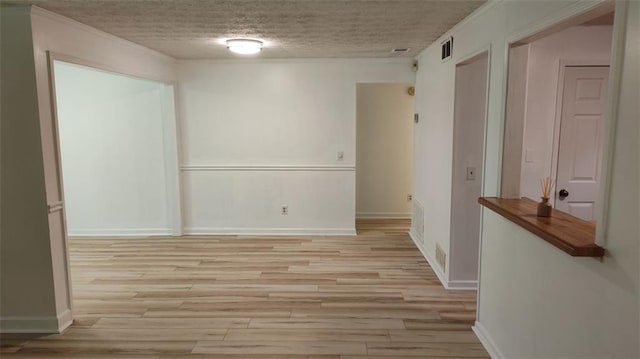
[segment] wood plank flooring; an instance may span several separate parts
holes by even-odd
[[[476,299],[474,291],[445,291],[406,233],[408,221],[359,221],[357,237],[245,237],[241,236],[121,239],[70,239],[76,321],[63,335],[6,335],[2,337],[2,358],[129,358],[152,359],[202,358],[315,358],[319,359],[412,358],[489,358],[470,328],[475,318]]]

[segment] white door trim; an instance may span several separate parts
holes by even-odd
[[[64,283],[66,287],[66,296],[65,300],[67,309],[64,312],[68,318],[63,325],[58,327],[60,333],[72,323],[74,314],[73,295],[68,242],[68,233],[63,180],[61,150],[60,143],[58,113],[57,106],[55,86],[55,78],[54,63],[55,57],[51,52],[47,52],[48,77],[51,100],[51,116],[53,125],[54,145],[55,149],[56,183],[59,195],[58,200],[54,203],[48,203],[48,218],[50,222],[53,216],[58,216],[61,226],[62,234],[63,260],[63,267],[65,272]],[[49,225],[49,240],[51,240],[52,227]],[[55,292],[56,301],[58,301],[59,294]],[[52,263],[54,268],[57,263]]]
[[[599,204],[596,209],[596,236],[595,243],[605,248],[607,240],[609,203],[613,165],[614,147],[619,104],[620,90],[622,79],[622,68],[625,50],[625,37],[627,24],[628,10],[628,1],[615,1],[615,14],[612,38],[612,48],[609,72],[609,77],[606,116],[607,120],[604,127],[604,136],[601,179],[597,198],[596,200]]]
[[[482,139],[482,155],[480,167],[482,168],[480,180],[480,197],[485,196],[486,163],[487,153],[487,145],[489,110],[489,101],[491,77],[491,67],[492,63],[491,58],[492,53],[491,44],[488,44],[465,54],[455,65],[454,76],[454,84],[456,84],[456,78],[458,74],[457,67],[471,63],[486,55],[487,59],[485,94],[484,104],[485,104]],[[473,281],[454,281],[450,278],[451,272],[450,268],[451,254],[451,228],[449,229],[450,237],[447,260],[448,273],[446,275],[447,283],[456,284],[450,286],[468,289],[478,290],[478,280]],[[478,279],[480,278],[480,259],[482,243],[482,223],[482,208],[479,215],[478,239]],[[453,202],[450,211],[449,221],[450,228],[453,223]],[[451,154],[453,154],[456,146],[454,133],[452,140]],[[453,103],[454,109],[453,113],[455,118],[456,92],[454,87],[454,99]],[[453,193],[454,189],[452,184],[450,195],[450,199],[453,200]],[[452,182],[453,178],[454,167],[452,162],[451,173]],[[449,289],[450,284],[443,284]]]

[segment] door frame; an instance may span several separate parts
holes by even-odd
[[[67,225],[62,167],[62,162],[60,144],[59,126],[55,85],[55,77],[54,62],[58,61],[82,66],[125,76],[157,82],[165,85],[164,96],[170,96],[173,100],[171,106],[163,106],[163,110],[174,111],[170,113],[163,111],[163,124],[165,155],[169,152],[170,147],[175,148],[175,155],[169,159],[165,156],[165,176],[167,180],[167,193],[168,215],[172,236],[182,236],[182,215],[181,186],[179,162],[180,161],[179,130],[175,111],[177,100],[175,92],[175,83],[141,76],[120,71],[110,66],[93,61],[50,51],[46,51],[47,60],[48,82],[51,105],[50,111],[53,124],[53,138],[55,150],[57,186],[59,197],[57,202],[48,205],[49,215],[58,211],[62,213],[63,236],[62,240],[65,274],[66,298],[68,309],[68,323],[60,331],[64,330],[72,321],[74,317],[73,292],[71,274]]]
[[[164,85],[163,92],[163,98],[173,100],[162,106],[162,117],[164,158],[167,204],[167,215],[171,236],[181,236],[183,232],[182,210],[183,206],[181,197],[182,189],[180,171],[180,159],[179,130],[176,111],[177,99],[175,89],[176,83],[164,81],[154,78],[124,72],[110,66],[97,62],[51,51],[47,51],[47,56],[49,76],[49,82],[52,106],[51,112],[55,131],[56,151],[60,191],[62,199],[59,205],[64,207],[64,191],[60,147],[60,136],[58,126],[58,119],[54,63],[58,61],[81,66],[96,70],[137,79],[159,83]],[[66,221],[66,211],[63,211],[65,219],[65,237],[67,236]]]
[[[489,109],[492,57],[492,47],[490,43],[464,55],[454,66],[454,78],[453,111],[454,117],[453,121],[455,127],[455,107],[457,102],[455,85],[457,81],[458,67],[472,62],[476,59],[486,54],[487,60],[485,94],[485,105],[483,130],[482,137],[483,145],[481,165],[478,167],[482,168],[482,175],[480,178],[481,197],[485,196],[486,165]],[[450,276],[451,272],[451,228],[453,220],[453,202],[451,201],[449,216],[449,235],[450,239],[446,264],[447,272],[443,275],[447,278],[443,283],[447,289],[474,290],[478,291],[478,280],[480,276],[481,265],[480,263],[482,243],[483,224],[481,211],[478,220],[479,224],[478,243],[478,278],[474,281],[452,280]],[[453,175],[454,169],[452,161],[451,174],[451,180],[450,201],[453,197]],[[454,133],[453,131],[452,139],[451,154],[453,160],[453,154],[456,144]]]
[[[559,156],[560,132],[562,117],[562,113],[564,93],[565,73],[567,67],[608,67],[610,73],[610,61],[602,58],[586,59],[565,59],[561,58],[559,62],[558,75],[558,83],[555,109],[553,135],[552,140],[552,153],[550,173],[550,178],[557,181],[558,162]],[[550,199],[553,206],[555,207],[556,197],[555,195]],[[605,128],[609,119],[605,116]],[[605,152],[604,143],[603,144],[603,157]],[[605,108],[605,115],[609,115],[608,114]],[[558,189],[554,188],[554,193]],[[610,101],[608,97],[606,101]]]

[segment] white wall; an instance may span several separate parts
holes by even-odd
[[[638,32],[639,2],[629,2],[629,20],[633,25],[626,30],[627,48],[623,68],[623,94],[619,107],[610,218],[606,244],[607,254],[602,262],[591,258],[573,258],[488,210],[483,210],[478,316],[475,330],[494,357],[517,358],[537,358],[602,357],[635,358],[640,356],[638,342],[640,271],[638,265],[639,239],[638,182]],[[505,1],[490,3],[442,37],[454,35],[453,60],[443,63],[439,61],[440,51],[438,41],[421,54],[416,93],[416,106],[421,115],[421,122],[416,128],[416,144],[414,188],[415,198],[425,205],[425,224],[424,243],[418,242],[428,257],[433,256],[435,241],[446,244],[449,236],[448,218],[450,203],[446,195],[450,188],[454,68],[456,61],[487,46],[491,45],[489,103],[483,195],[494,196],[499,194],[501,150],[503,128],[507,41],[521,38],[558,20],[589,9],[598,2],[584,1],[565,2]]]
[[[2,332],[30,332],[43,333],[58,332],[72,323],[72,310],[64,215],[64,200],[62,192],[52,98],[50,89],[47,53],[101,66],[111,70],[161,81],[172,82],[174,78],[174,59],[41,9],[22,7],[12,9],[2,8],[2,87],[10,86],[11,91],[2,91],[2,134],[10,133],[10,141],[2,140],[2,295],[2,310],[0,324]],[[5,73],[5,65],[11,66],[11,71]],[[4,197],[11,192],[14,197]],[[15,128],[7,127],[10,122]]]
[[[30,12],[28,8],[2,8],[0,15],[1,97],[0,160],[2,176],[1,184],[0,235],[0,332],[15,331],[34,326],[57,327],[58,321],[55,315],[55,296],[51,272],[52,262],[50,245],[48,241],[48,228],[41,139],[39,127],[33,51]],[[42,318],[49,318],[43,324]]]
[[[356,218],[411,218],[411,202],[406,198],[411,192],[412,166],[414,97],[408,94],[408,90],[413,84],[370,83],[357,85],[356,173]]]
[[[164,135],[164,84],[55,61],[55,82],[66,209],[67,228],[69,235],[146,235],[171,233],[169,214],[168,190],[165,176]]]
[[[529,52],[526,113],[523,149],[528,158],[523,157],[521,181],[521,196],[538,200],[540,195],[539,179],[546,176],[551,176],[554,141],[554,128],[556,124],[556,115],[560,61],[578,61],[591,60],[593,65],[610,64],[612,26],[576,26],[540,39],[531,43]]]
[[[451,243],[449,262],[449,280],[453,283],[466,283],[473,287],[477,286],[480,232],[480,209],[477,203],[477,198],[482,194],[482,189],[484,136],[486,115],[488,64],[488,53],[484,53],[470,62],[458,66],[456,70],[456,81],[454,119],[452,193],[451,232]],[[474,170],[475,179],[467,179],[467,170],[471,166]]]
[[[181,129],[182,133],[182,164],[184,187],[184,220],[186,233],[354,234],[355,191],[356,82],[412,82],[411,60],[398,60],[277,60],[255,61],[180,61],[178,67]],[[282,205],[288,206],[289,215],[280,214]],[[344,152],[344,160],[337,160],[338,151]]]

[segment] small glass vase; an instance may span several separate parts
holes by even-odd
[[[541,197],[542,201],[537,204],[537,216],[540,217],[549,217],[551,216],[552,208],[551,204],[549,202],[549,198],[547,197]]]

